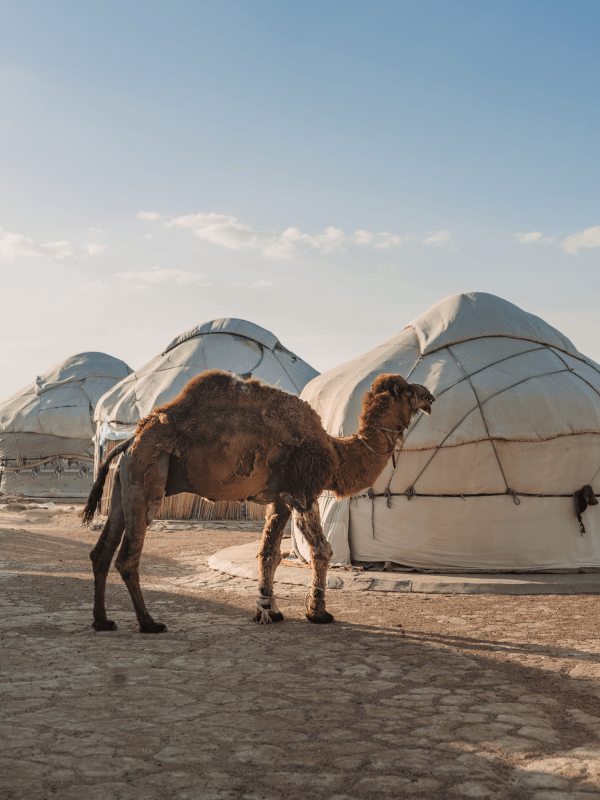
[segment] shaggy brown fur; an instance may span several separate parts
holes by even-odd
[[[364,398],[359,433],[346,438],[333,438],[324,431],[318,414],[303,400],[254,379],[240,380],[230,373],[213,370],[192,379],[178,397],[141,420],[133,437],[112,452],[102,466],[83,513],[83,521],[91,521],[100,499],[111,459],[122,453],[114,484],[108,520],[91,555],[95,578],[94,629],[114,630],[116,626],[105,614],[105,580],[114,554],[123,536],[116,565],[131,594],[141,632],[164,632],[165,625],[155,622],[146,608],[139,585],[139,562],[146,532],[164,496],[188,491],[212,500],[253,501],[269,505],[260,554],[260,594],[255,621],[278,621],[284,618],[272,602],[274,573],[281,560],[280,543],[292,509],[298,511],[301,530],[309,544],[313,569],[313,587],[307,617],[313,623],[328,623],[334,619],[325,609],[325,591],[328,565],[332,550],[321,529],[317,499],[323,490],[333,491],[339,498],[353,495],[372,485],[387,463],[391,450],[417,410],[431,411],[432,395],[422,386],[407,383],[400,375],[380,375]]]

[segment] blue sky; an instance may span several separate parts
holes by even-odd
[[[443,296],[461,291],[486,291],[501,295],[562,329],[584,353],[600,361],[599,273],[600,261],[599,147],[600,111],[600,5],[596,2],[263,2],[60,2],[4,1],[0,38],[0,267],[3,291],[4,346],[0,355],[0,400],[67,355],[84,350],[104,350],[138,368],[187,327],[220,316],[244,317],[264,326],[319,370],[326,370],[389,337]]]

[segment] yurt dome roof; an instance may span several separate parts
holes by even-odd
[[[103,397],[97,405],[95,418],[98,423],[129,426],[135,424],[152,410],[177,396],[191,379],[209,369],[220,369],[236,373],[246,378],[256,377],[287,392],[299,394],[307,383],[320,373],[282,345],[272,333],[249,321],[232,318],[225,318],[207,322],[189,329],[171,341],[163,352],[123,380]]]
[[[105,353],[95,352],[84,352],[72,356],[53,366],[31,383],[0,405],[0,456],[8,455],[12,457],[17,451],[22,455],[28,455],[31,446],[37,451],[31,455],[40,456],[45,452],[40,439],[25,439],[19,434],[37,434],[41,437],[57,437],[67,440],[86,440],[89,448],[94,433],[93,424],[93,411],[100,397],[117,382],[132,372],[126,363]],[[52,446],[45,446],[49,454],[54,454],[55,441]],[[71,445],[67,443],[67,449],[61,452],[70,452]]]
[[[481,414],[475,412],[480,402],[485,405],[487,418],[494,436],[505,440],[538,441],[559,436],[600,430],[599,380],[600,367],[577,351],[569,339],[538,317],[527,313],[510,302],[486,293],[466,293],[452,296],[439,302],[396,335],[362,355],[321,375],[307,386],[302,395],[320,414],[326,429],[333,435],[349,435],[357,431],[363,396],[379,373],[396,372],[416,383],[424,384],[437,398],[434,414],[412,426],[404,447],[407,451],[437,448],[443,438],[445,447],[488,438]],[[476,381],[475,392],[467,375]]]
[[[277,338],[269,331],[249,321],[233,318],[224,318],[203,323],[190,329],[174,339],[167,347],[164,352],[168,352],[184,342],[197,337],[209,334],[228,334],[248,339],[273,351],[277,346],[281,346]]]
[[[427,355],[445,347],[463,342],[480,338],[497,337],[520,339],[550,346],[577,357],[581,357],[570,340],[542,319],[523,310],[505,299],[483,292],[471,292],[452,295],[440,301],[405,327],[414,329],[418,339],[421,355]]]
[[[99,398],[132,371],[125,362],[106,354],[97,352],[84,352],[72,356],[52,367],[30,384],[0,405],[0,490],[7,494],[18,494],[39,497],[86,497],[91,488],[93,479],[94,434],[93,413]]]
[[[570,340],[546,322],[507,301],[486,293],[463,293],[442,300],[384,343],[311,381],[301,395],[319,413],[326,429],[332,435],[347,436],[357,432],[363,397],[380,373],[399,373],[412,383],[424,384],[437,398],[431,416],[417,415],[405,433],[396,469],[390,461],[368,494],[347,502],[322,497],[323,511],[338,561],[358,558],[389,560],[414,566],[480,568],[600,566],[600,512],[590,512],[599,524],[597,534],[582,543],[573,508],[573,493],[600,476],[600,366],[577,350]]]

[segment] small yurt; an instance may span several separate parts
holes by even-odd
[[[191,379],[210,369],[220,369],[235,373],[244,378],[258,378],[287,392],[299,395],[306,384],[320,373],[282,345],[274,334],[251,322],[239,319],[227,318],[207,322],[190,329],[173,340],[162,353],[120,382],[102,397],[96,408],[95,418],[97,425],[96,448],[96,461],[97,465],[119,441],[129,436],[134,432],[138,422],[155,408],[171,400],[179,394]],[[157,518],[202,519],[223,519],[264,518],[264,507],[256,504],[227,502],[214,503],[194,495],[184,493],[165,498],[157,514]],[[99,513],[104,514],[108,512],[114,470],[109,472]]]
[[[437,397],[430,417],[419,412],[404,436],[395,470],[391,459],[374,485],[356,497],[339,501],[326,494],[319,499],[324,530],[334,550],[333,563],[389,561],[415,569],[449,571],[573,570],[600,567],[600,505],[589,505],[578,521],[575,493],[588,484],[597,489],[600,482],[600,366],[578,351],[569,339],[543,320],[498,297],[484,293],[461,293],[440,301],[390,339],[358,357],[317,377],[301,393],[320,415],[326,430],[335,437],[356,433],[363,396],[379,373],[399,373],[411,382],[424,385]],[[295,552],[308,560],[307,544],[294,527]]]
[[[52,367],[28,386],[0,404],[0,489],[3,494],[20,494],[33,497],[62,497],[77,498],[87,496],[93,483],[94,435],[93,413],[96,403],[103,394],[132,371],[123,361],[100,352],[85,352],[73,356]]]

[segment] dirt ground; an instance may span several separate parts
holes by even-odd
[[[596,596],[457,596],[328,591],[328,607],[338,620],[331,626],[312,626],[304,618],[305,589],[279,585],[277,592],[286,621],[269,627],[251,623],[257,584],[209,570],[206,559],[217,550],[257,539],[257,532],[220,530],[151,532],[141,564],[146,600],[156,619],[168,623],[168,634],[138,635],[129,598],[117,572],[111,573],[107,594],[109,614],[119,625],[118,632],[95,633],[91,627],[92,580],[88,553],[99,532],[80,527],[74,513],[39,522],[22,522],[14,515],[0,517],[1,705],[0,798],[36,800],[234,800],[418,798],[515,798],[549,800],[600,798],[600,599]]]

